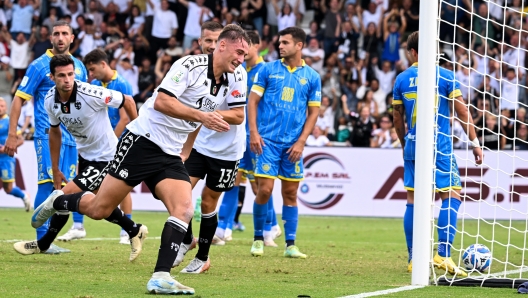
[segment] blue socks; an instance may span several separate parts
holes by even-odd
[[[266,220],[268,207],[267,204],[258,204],[254,201],[253,208],[253,212],[254,234],[254,240],[264,240],[263,236],[263,232],[264,226]]]
[[[81,214],[77,212],[72,212],[73,216],[73,220],[75,228],[82,228],[84,220],[84,215]]]
[[[24,199],[25,195],[19,187],[13,187],[10,193],[9,194],[21,199]]]
[[[414,208],[414,204],[409,204],[408,202],[404,216],[404,220],[403,220],[405,236],[407,245],[408,253],[408,261],[409,263],[412,259],[412,253],[413,231],[413,220]]]
[[[454,198],[450,198],[442,201],[441,208],[438,219],[438,254],[442,257],[451,257],[451,245],[453,242],[455,237],[457,224],[457,214],[462,201]]]
[[[239,186],[234,186],[232,189],[224,193],[224,196],[219,210],[218,217],[218,227],[225,230],[228,226],[229,223],[231,223],[231,229],[232,227],[232,222],[234,218],[237,208],[238,200]]]
[[[44,202],[54,189],[53,184],[52,182],[48,182],[46,183],[38,184],[38,187],[34,202],[34,209],[35,209],[41,204]],[[38,240],[45,235],[48,229],[49,221],[49,219],[45,224],[40,227],[36,229],[37,239]]]
[[[282,218],[284,222],[284,227],[286,243],[287,247],[295,244],[296,234],[298,223],[298,206],[283,206]]]
[[[271,229],[273,225],[274,211],[273,200],[273,196],[271,195],[269,200],[267,204],[268,207],[266,219],[264,229],[264,231],[268,232],[272,230]]]

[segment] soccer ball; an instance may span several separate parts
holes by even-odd
[[[482,244],[472,244],[464,251],[463,256],[463,262],[467,270],[475,270],[481,272],[483,272],[488,269],[491,264],[492,260],[492,256],[491,252],[488,247]]]

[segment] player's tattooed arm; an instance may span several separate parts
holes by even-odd
[[[395,104],[397,105],[393,105],[393,120],[395,129],[403,149],[405,146],[405,135],[404,112],[404,106],[401,104]]]

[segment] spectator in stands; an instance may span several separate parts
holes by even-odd
[[[305,57],[311,57],[313,61],[311,67],[320,74],[323,73],[323,64],[325,56],[325,54],[324,50],[319,48],[319,44],[318,40],[314,38],[313,40],[312,38],[308,44],[308,47],[305,47],[302,51],[302,55]]]
[[[528,124],[526,117],[526,109],[524,107],[520,107],[517,111],[517,113],[516,117],[517,123],[524,123]]]
[[[40,1],[36,0],[31,6],[28,2],[28,0],[18,0],[17,4],[13,4],[12,0],[6,0],[4,3],[5,7],[12,10],[12,15],[16,17],[12,17],[11,27],[9,31],[13,40],[16,40],[18,33],[23,33],[25,36],[25,40],[29,40],[32,30],[32,20],[34,11],[39,9],[40,5]]]
[[[9,110],[9,108],[12,100],[12,96],[13,92],[11,93],[14,80],[14,71],[10,64],[10,58],[7,56],[2,56],[0,59],[0,97],[4,98],[6,102]]]
[[[509,67],[506,73],[506,77],[501,80],[501,86],[500,109],[502,110],[506,109],[510,110],[510,115],[514,115],[516,110],[519,106],[519,89],[516,69]]]
[[[30,50],[33,45],[29,40],[26,40],[26,36],[23,32],[19,32],[16,36],[16,40],[13,40],[7,30],[7,27],[3,26],[1,30],[1,33],[9,46],[10,54],[10,64],[14,71],[14,80],[15,82],[23,77],[27,68],[29,64],[31,55]],[[31,36],[35,35],[36,28],[33,27]],[[31,41],[32,42],[36,40],[34,37],[30,37]]]
[[[118,62],[126,58],[128,58],[131,62],[135,61],[135,55],[132,43],[131,42],[128,38],[124,38],[123,40],[122,47],[118,48],[114,53],[114,54],[113,58],[118,60]]]
[[[373,22],[372,22],[368,24],[364,33],[363,40],[363,51],[367,53],[370,53],[375,56],[379,56],[378,51],[378,49],[381,45],[382,40],[381,39],[381,31],[377,25]]]
[[[338,120],[338,127],[336,137],[336,142],[343,143],[349,142],[350,134],[350,130],[345,116],[341,116]]]
[[[251,20],[253,21],[253,24],[258,32],[261,37],[262,35],[262,31],[264,23],[264,18],[266,15],[267,8],[264,4],[265,0],[248,0],[247,2]]]
[[[129,37],[130,38],[132,38],[138,34],[142,34],[144,26],[145,20],[145,19],[141,14],[141,13],[140,9],[138,5],[133,5],[129,16],[126,21],[126,25]]]
[[[346,56],[356,56],[358,39],[360,36],[360,31],[354,28],[351,22],[347,21],[342,23],[342,27],[338,42],[339,45],[337,51],[339,60],[344,60]]]
[[[371,144],[370,147],[375,148],[392,148],[392,142],[390,134],[390,130],[393,126],[392,120],[388,114],[383,114],[379,121],[378,128],[373,131],[372,134]]]
[[[334,98],[338,98],[341,96],[340,79],[340,75],[337,61],[337,57],[335,52],[328,57],[326,61],[326,65],[321,74],[322,78],[322,94]]]
[[[154,57],[160,49],[167,47],[168,40],[177,33],[178,27],[178,22],[176,14],[172,11],[169,10],[169,2],[166,0],[162,0],[159,6],[155,6],[153,0],[148,0],[150,5],[154,11],[154,16],[150,44],[150,49],[152,57]],[[195,3],[191,2],[189,6],[193,8],[188,11],[195,13],[196,9]],[[190,18],[195,16],[189,14],[186,22],[190,22]],[[203,0],[200,0],[203,4]]]
[[[77,18],[78,16],[83,14],[83,9],[84,11],[83,4],[78,0],[67,0],[67,6],[62,8],[64,15],[68,15],[72,18],[70,24],[75,31],[79,28],[79,24],[77,22]]]
[[[338,0],[330,0],[330,9],[326,9],[326,0],[321,0],[321,9],[325,16],[324,20],[325,20],[324,40],[324,44],[323,48],[327,56],[335,52],[337,48],[337,40],[340,34],[341,21],[342,23],[341,17],[340,10],[343,4],[343,0],[339,3]]]
[[[25,140],[29,140],[32,139],[32,132],[34,129],[34,107],[32,101],[28,100],[23,102],[23,107],[22,105],[20,116],[17,125],[17,130],[21,133]]]
[[[34,59],[39,57],[47,51],[47,49],[51,49],[52,45],[50,41],[49,31],[48,27],[43,25],[44,26],[41,26],[39,30],[39,34],[31,50],[30,61],[33,61]]]
[[[357,111],[359,112],[365,107],[369,108],[369,116],[376,117],[377,117],[379,113],[379,109],[377,103],[374,99],[374,92],[370,89],[366,91],[364,96],[363,99],[358,102],[356,110]]]
[[[52,5],[49,10],[49,16],[43,20],[42,25],[48,27],[49,31],[51,29],[53,24],[59,20],[57,13],[57,7],[53,7]]]
[[[146,101],[152,94],[155,86],[156,77],[154,72],[151,67],[150,59],[148,57],[144,57],[142,61],[141,66],[139,69],[138,81],[137,85],[138,85],[139,92],[134,98],[139,109],[138,103],[142,103]]]
[[[516,134],[516,138],[514,148],[516,150],[528,150],[528,128],[527,124],[522,123],[518,124],[517,123]]]
[[[238,23],[244,30],[248,31],[252,31],[256,30],[256,28],[250,16],[250,12],[249,11],[247,2],[242,2],[240,9],[240,14],[238,17]]]
[[[103,22],[100,29],[102,34],[101,38],[105,43],[106,45],[104,49],[109,57],[113,57],[114,51],[122,45],[122,39],[126,36],[119,28],[117,22],[112,21],[108,23]]]
[[[494,42],[495,34],[495,28],[492,22],[488,22],[489,17],[488,10],[488,3],[481,3],[478,8],[478,14],[473,14],[472,21],[472,29],[471,27],[472,35],[471,40],[473,44],[473,48],[476,46],[481,45],[485,42],[487,42],[488,49],[496,47],[496,43]]]
[[[333,124],[329,122],[328,118],[324,116],[327,109],[327,106],[321,105],[321,108],[320,108],[318,117],[315,125],[319,127],[321,131],[322,135],[327,136],[330,128]]]
[[[156,84],[154,85],[158,86],[161,82],[163,78],[170,68],[173,62],[173,60],[171,56],[164,53],[165,52],[160,52],[157,59],[154,70],[156,77]]]
[[[338,97],[333,97],[331,98],[327,96],[323,96],[321,102],[321,108],[324,108],[324,117],[329,125],[326,136],[331,140],[335,140],[335,133],[336,135],[335,126],[335,119],[337,111],[338,104],[339,102]]]
[[[182,48],[177,46],[177,42],[176,37],[174,37],[174,36],[170,38],[167,44],[167,47],[164,52],[172,57],[182,56],[183,54],[183,50]]]
[[[300,0],[296,0],[295,5],[293,8],[289,3],[285,2],[282,8],[279,7],[278,0],[270,0],[273,2],[273,6],[275,13],[277,17],[278,30],[280,31],[286,28],[296,26],[297,16],[299,10]]]
[[[377,28],[380,28],[382,24],[383,16],[383,9],[381,5],[379,5],[374,1],[370,1],[369,5],[368,6],[368,10],[364,10],[362,13],[363,29],[367,29],[370,24],[374,23]]]
[[[322,129],[316,124],[312,132],[307,139],[305,145],[311,147],[318,147],[329,146],[330,142],[328,138],[322,133]]]
[[[151,56],[149,51],[150,49],[150,45],[147,39],[142,35],[138,35],[133,39],[134,61],[134,65],[142,65],[142,62],[145,57],[151,59]]]
[[[404,12],[404,16],[407,22],[407,26],[406,30],[407,32],[411,32],[418,31],[419,29],[419,14],[418,5],[413,5],[413,1],[411,0],[403,0],[402,7]]]
[[[98,29],[103,21],[103,15],[100,11],[99,13],[98,5],[96,0],[90,0],[88,6],[87,12],[84,14],[85,18],[90,19],[94,22],[94,25],[96,29]]]
[[[392,92],[395,76],[396,78],[396,71],[391,69],[391,62],[387,60],[385,60],[382,64],[382,68],[380,69],[376,66],[374,66],[375,73],[376,77],[379,81],[380,89],[386,94],[388,94]]]
[[[81,31],[77,37],[77,41],[80,52],[80,56],[83,57],[87,54],[93,50],[97,48],[101,48],[105,46],[105,44],[100,35],[96,34],[96,30],[91,19],[87,19],[85,22],[85,31]],[[73,47],[76,48],[78,47]]]
[[[394,67],[395,62],[399,60],[399,53],[401,37],[404,33],[406,28],[406,19],[403,10],[399,11],[397,8],[391,10],[384,19],[383,26],[384,41],[384,45],[383,52],[381,56],[382,60],[390,61]],[[396,18],[395,17],[399,16],[401,20],[401,26],[395,21],[388,21],[392,18]]]
[[[453,148],[456,149],[467,149],[469,145],[469,139],[463,128],[463,127],[458,118],[451,118],[452,128],[452,136]]]
[[[370,147],[370,140],[372,132],[375,126],[371,118],[370,109],[368,106],[365,106],[359,109],[360,113],[358,118],[353,119],[354,125],[353,123],[353,128],[351,136],[351,143],[353,147]]]
[[[119,18],[118,22],[122,22],[130,12],[132,5],[132,0],[112,0],[112,2],[116,5],[118,14],[118,18]]]
[[[138,83],[139,71],[138,66],[132,64],[132,62],[129,58],[125,58],[117,62],[116,69],[117,71],[125,80],[129,82],[132,87],[132,96],[139,94]]]
[[[495,115],[486,114],[485,119],[485,127],[482,131],[477,133],[480,139],[480,143],[484,147],[490,150],[497,150],[502,149],[505,145],[506,141],[504,137],[501,133],[500,126]]]
[[[310,42],[312,39],[316,39],[318,41],[319,45],[321,45],[323,41],[323,36],[318,24],[316,21],[311,21],[310,24],[310,31],[307,35],[307,37],[306,44],[310,44]]]
[[[194,2],[183,0],[177,0],[188,9],[187,17],[184,29],[183,49],[186,50],[190,49],[193,40],[197,40],[200,38],[201,26],[202,23],[209,20],[213,18],[214,16],[210,9],[204,6],[204,0],[197,0]]]

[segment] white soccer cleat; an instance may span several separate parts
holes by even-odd
[[[271,237],[264,237],[264,246],[273,247],[278,247],[278,246],[273,239],[273,237],[269,236]]]
[[[42,251],[38,248],[37,241],[35,240],[33,241],[26,241],[16,242],[13,246],[15,250],[19,253],[23,255],[27,255],[36,254],[40,253]]]
[[[29,212],[31,209],[31,200],[29,195],[27,194],[26,193],[23,199],[24,207],[26,212]]]
[[[190,263],[190,264],[185,267],[180,273],[197,274],[203,273],[210,269],[210,259],[208,258],[205,262],[197,258],[194,258]]]
[[[275,239],[282,235],[282,230],[281,230],[279,225],[276,225],[272,227],[271,231],[273,239]]]
[[[134,237],[130,239],[131,251],[129,261],[133,261],[138,257],[142,250],[142,245],[148,234],[148,230],[146,226],[145,225],[141,225],[139,229],[139,233]]]
[[[165,272],[155,272],[147,284],[147,291],[152,294],[173,294],[194,295],[195,292],[194,289],[183,285],[172,278],[169,273]]]
[[[53,204],[56,198],[65,194],[60,190],[54,190],[43,203],[36,208],[31,218],[31,224],[35,229],[40,227],[57,211],[53,208]]]
[[[193,237],[191,244],[187,245],[182,243],[179,248],[177,256],[174,263],[173,264],[173,268],[178,266],[182,263],[187,252],[195,248],[197,244],[198,241],[196,237]]]
[[[219,246],[223,246],[227,243],[224,240],[219,237],[215,235],[214,236],[211,243],[213,245]]]
[[[126,245],[130,244],[130,239],[128,235],[129,234],[124,234],[126,235],[120,235],[120,239],[119,244],[123,244]]]
[[[63,235],[57,238],[57,240],[62,241],[70,241],[85,238],[86,236],[86,230],[83,228],[77,229],[72,227],[70,230],[69,230]]]

